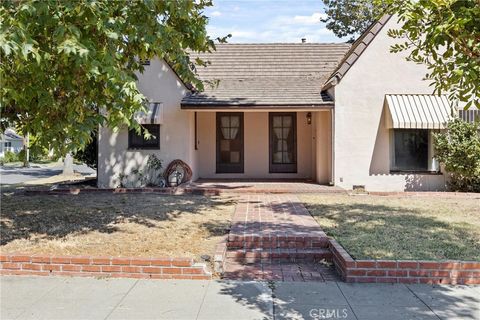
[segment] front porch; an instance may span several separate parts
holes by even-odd
[[[195,122],[196,178],[204,183],[204,179],[216,179],[235,181],[239,179],[259,180],[286,179],[294,179],[313,182],[328,185],[333,181],[332,172],[332,109],[305,109],[301,110],[284,108],[269,110],[235,109],[193,110]]]
[[[207,193],[211,192],[220,194],[225,193],[263,194],[265,193],[276,194],[284,193],[287,194],[300,193],[345,193],[344,189],[338,187],[318,184],[311,180],[277,179],[273,179],[267,180],[263,179],[259,180],[251,179],[201,179],[190,183],[187,188],[192,189],[198,192],[203,191],[203,193]]]

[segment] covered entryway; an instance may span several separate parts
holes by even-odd
[[[187,111],[196,113],[195,119],[196,153],[196,170],[198,179],[296,179],[312,181],[324,184],[329,184],[331,180],[332,132],[330,108],[320,111],[309,111],[305,110],[290,112],[286,108],[269,111],[264,110],[254,111],[247,110]]]
[[[296,44],[236,44],[232,45],[218,44],[214,52],[195,54],[199,58],[210,63],[206,66],[200,66],[196,69],[198,76],[204,83],[202,90],[194,90],[182,99],[181,106],[182,111],[196,114],[188,118],[195,119],[195,147],[192,168],[196,179],[229,179],[233,181],[240,179],[298,179],[312,181],[323,184],[333,183],[332,149],[334,97],[322,88],[350,46],[346,44],[323,44],[301,43]]]

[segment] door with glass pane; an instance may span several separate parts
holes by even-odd
[[[269,113],[269,120],[270,144],[270,164],[269,168],[271,173],[297,173],[297,153],[296,130],[296,113]]]
[[[217,113],[217,132],[216,171],[218,173],[244,173],[244,157],[243,153],[244,148],[243,127],[243,113]]]

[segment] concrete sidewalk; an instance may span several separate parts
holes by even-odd
[[[368,320],[383,319],[393,320],[418,319],[480,319],[480,287],[376,284],[347,284],[339,282],[270,282],[210,281],[182,281],[115,279],[71,278],[49,277],[14,277],[0,276],[1,319],[219,319],[364,319]]]

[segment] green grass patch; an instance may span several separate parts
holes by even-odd
[[[413,259],[432,260],[455,259],[480,261],[480,195],[476,197],[391,197],[369,196],[327,195],[305,195],[300,198],[325,232],[334,238],[356,259]]]

